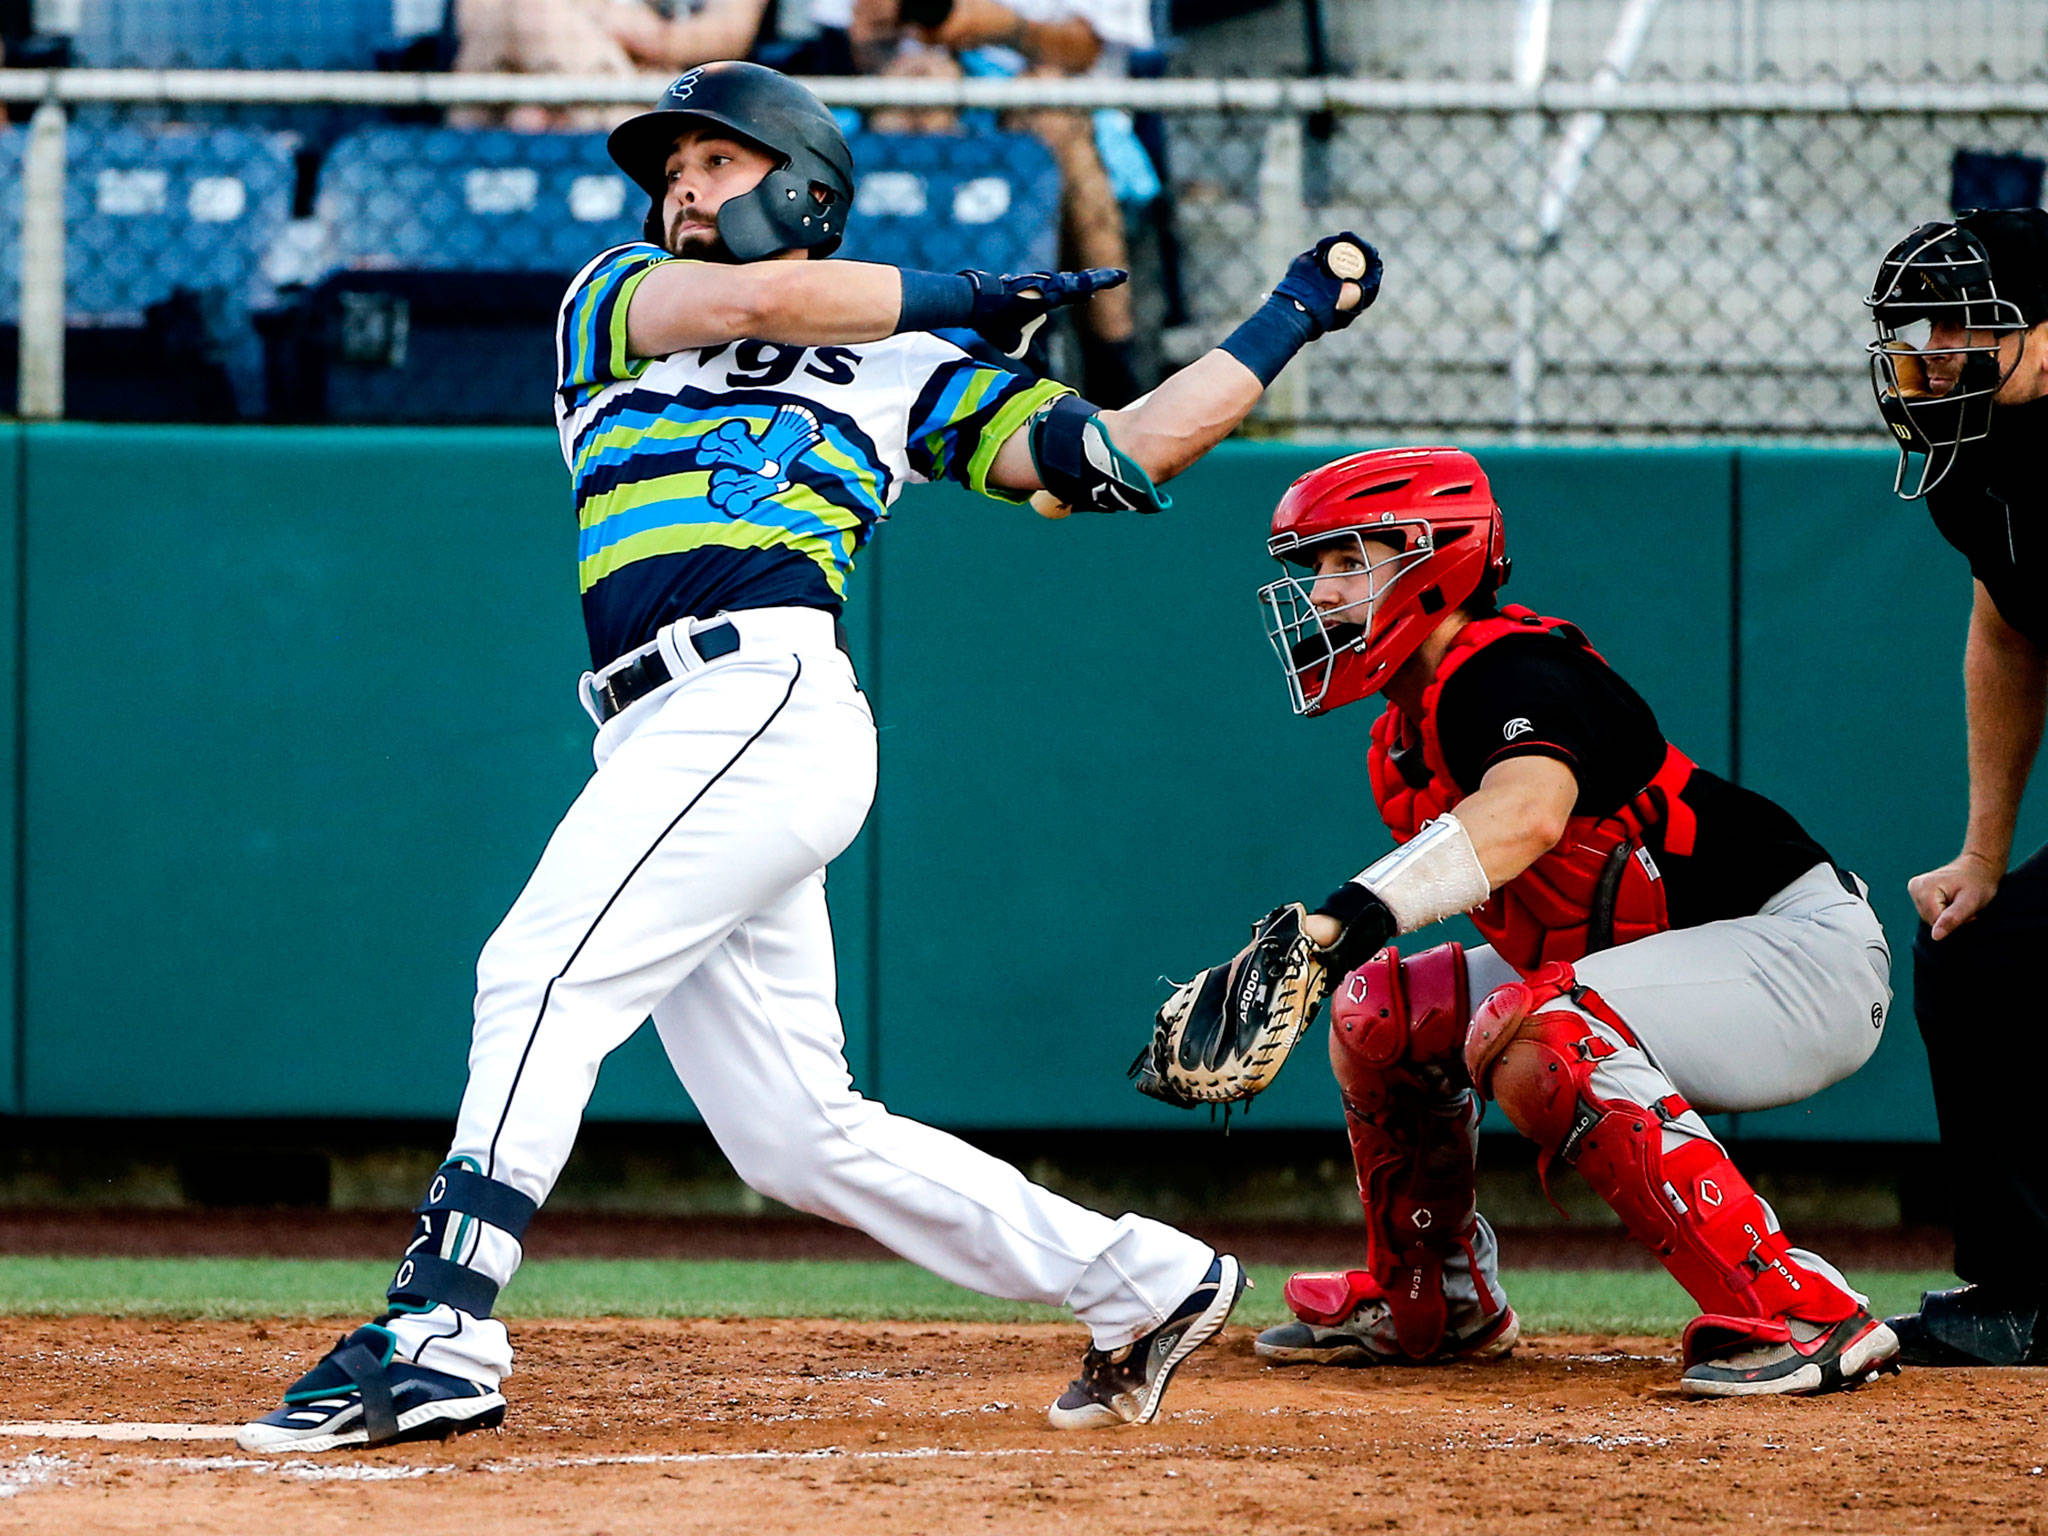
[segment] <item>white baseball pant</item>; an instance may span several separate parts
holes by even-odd
[[[1033,1185],[1014,1169],[949,1135],[893,1114],[854,1090],[845,1056],[823,870],[857,835],[875,791],[876,743],[872,717],[826,612],[787,608],[732,613],[742,641],[735,653],[706,663],[670,629],[660,644],[676,678],[603,725],[594,744],[597,770],[557,828],[527,885],[480,955],[468,1083],[450,1156],[472,1159],[483,1174],[544,1202],[567,1159],[601,1062],[651,1015],[676,1072],[740,1177],[764,1195],[860,1229],[921,1267],[987,1295],[1070,1307],[1106,1350],[1148,1333],[1203,1279],[1214,1251],[1172,1228],[1132,1214],[1113,1220]],[[402,1357],[494,1386],[513,1364],[505,1326],[443,1306],[392,1321]],[[499,1229],[474,1223],[448,1254],[504,1284],[518,1267],[521,1245]]]

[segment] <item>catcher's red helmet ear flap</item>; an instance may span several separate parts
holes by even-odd
[[[1261,589],[1270,639],[1284,667],[1296,713],[1315,715],[1380,691],[1448,611],[1501,586],[1509,576],[1502,517],[1483,470],[1470,454],[1453,446],[1385,449],[1347,456],[1304,475],[1287,489],[1274,513],[1268,550],[1280,561],[1312,573],[1288,576]],[[1357,558],[1346,579],[1365,582],[1370,598],[1338,607],[1328,587],[1319,606],[1315,571],[1323,553],[1335,546],[1351,549]]]

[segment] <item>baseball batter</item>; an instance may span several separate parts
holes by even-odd
[[[651,197],[646,241],[602,253],[574,279],[560,311],[556,413],[580,522],[578,573],[592,657],[579,694],[596,724],[595,770],[478,962],[470,1076],[448,1160],[430,1183],[379,1319],[348,1335],[239,1438],[249,1451],[305,1451],[433,1437],[501,1422],[514,1354],[493,1305],[521,1261],[521,1236],[564,1166],[601,1062],[651,1015],[676,1071],[740,1176],[767,1196],[863,1229],[909,1260],[982,1293],[1071,1307],[1093,1336],[1079,1375],[1049,1410],[1061,1429],[1150,1421],[1179,1362],[1222,1327],[1244,1284],[1238,1262],[1157,1221],[1086,1211],[956,1139],[892,1114],[854,1090],[844,1056],[823,872],[862,826],[876,783],[875,726],[846,656],[837,617],[853,559],[905,485],[945,478],[1012,501],[1043,493],[1045,511],[1162,509],[1156,487],[1231,432],[1298,348],[1351,320],[1377,292],[1379,261],[1357,237],[1333,237],[1295,261],[1266,303],[1224,342],[1128,411],[1104,413],[1009,363],[1046,312],[1123,279],[1119,271],[998,279],[818,260],[838,247],[854,191],[851,157],[832,115],[800,84],[751,64],[693,69],[609,140],[614,159]]]
[[[1228,1098],[1230,1066],[1213,1058],[1181,1081],[1189,1043],[1242,1041],[1248,1087],[1260,1086],[1334,981],[1330,1042],[1368,1225],[1364,1270],[1293,1276],[1285,1297],[1300,1321],[1266,1330],[1256,1347],[1269,1362],[1361,1364],[1497,1358],[1513,1348],[1519,1325],[1498,1280],[1495,1236],[1475,1209],[1474,1157],[1484,1096],[1539,1146],[1545,1183],[1559,1161],[1575,1167],[1702,1308],[1685,1333],[1682,1389],[1694,1395],[1802,1394],[1853,1386],[1895,1366],[1899,1343],[1832,1266],[1792,1245],[1701,1117],[1792,1103],[1852,1074],[1875,1050],[1890,999],[1888,945],[1865,891],[1777,804],[1701,769],[1664,737],[1650,708],[1568,622],[1495,601],[1509,570],[1502,518],[1479,464],[1457,448],[1413,448],[1345,457],[1296,481],[1274,513],[1270,551],[1296,572],[1261,591],[1297,713],[1320,714],[1377,692],[1386,699],[1368,754],[1373,801],[1400,846],[1306,913],[1298,904],[1269,915],[1246,953],[1187,984],[1166,1005],[1139,1083],[1165,1097]],[[1403,959],[1387,940],[1469,910],[1488,945],[1445,944]]]

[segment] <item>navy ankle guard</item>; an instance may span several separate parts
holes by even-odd
[[[480,1319],[491,1316],[500,1287],[479,1271],[446,1256],[451,1224],[472,1219],[498,1229],[520,1241],[538,1207],[536,1203],[512,1187],[490,1179],[458,1162],[439,1168],[422,1202],[414,1208],[420,1222],[386,1294],[394,1310],[423,1311],[444,1303]],[[460,1241],[462,1227],[455,1225],[455,1236]]]

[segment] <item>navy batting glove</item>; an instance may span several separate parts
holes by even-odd
[[[1050,311],[1083,302],[1099,292],[1121,285],[1129,279],[1124,269],[1101,268],[1070,272],[999,275],[970,270],[960,274],[973,286],[973,310],[967,324],[1007,356],[1021,357]]]
[[[1309,319],[1317,335],[1344,328],[1371,306],[1378,294],[1384,267],[1376,248],[1355,233],[1348,231],[1321,239],[1312,250],[1295,258],[1281,282],[1273,290],[1275,296],[1292,301]],[[1350,310],[1336,308],[1344,282],[1356,283],[1361,292],[1360,302]],[[1349,253],[1336,250],[1348,246]]]

